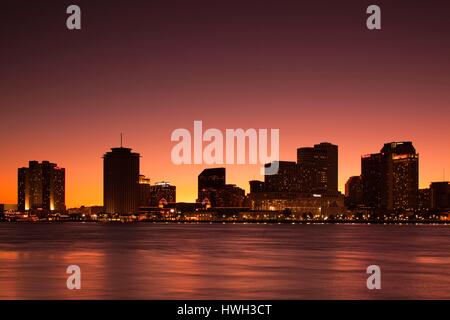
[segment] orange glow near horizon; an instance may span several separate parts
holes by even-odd
[[[17,164],[12,158],[7,165],[2,164],[2,182],[0,186],[1,203],[17,203],[17,168],[27,165],[27,157],[31,160],[50,160],[66,168],[66,207],[75,207],[83,205],[102,205],[103,198],[102,191],[103,172],[101,155],[108,150],[106,144],[102,147],[100,143],[80,147],[74,150],[74,140],[63,152],[49,151],[28,150],[22,156],[24,160]],[[170,141],[170,131],[167,131],[166,139],[152,139],[152,141],[160,141],[157,154],[151,151],[155,148],[155,143],[147,142],[142,138],[136,137],[132,140],[140,141],[135,145],[125,144],[141,154],[141,173],[149,177],[152,184],[158,181],[168,181],[177,186],[177,202],[190,202],[195,201],[197,193],[197,175],[207,166],[203,165],[175,165],[171,163],[170,155],[171,147],[176,143]],[[360,174],[360,159],[362,153],[378,152],[383,143],[392,140],[384,140],[374,147],[369,146],[367,142],[350,142],[354,149],[349,150],[344,143],[330,139],[319,139],[297,143],[294,135],[288,140],[290,133],[280,129],[280,159],[296,161],[296,147],[307,146],[324,141],[329,141],[339,145],[339,189],[343,193],[345,183],[350,176]],[[437,160],[430,156],[433,146],[417,139],[413,143],[420,154],[419,158],[420,172],[420,188],[426,188],[433,181],[443,181],[443,171],[448,163],[446,160],[450,158],[450,154],[442,154]],[[224,165],[227,169],[227,183],[233,183],[249,191],[248,180],[261,179],[265,178],[259,174],[260,165]],[[76,150],[85,150],[78,154]],[[189,125],[185,126],[189,130]],[[405,140],[405,136],[400,140]],[[41,149],[37,145],[36,149]]]
[[[448,11],[436,9],[434,4],[411,5],[406,13],[402,5],[386,2],[382,30],[369,32],[364,22],[365,8],[353,2],[308,2],[289,1],[281,5],[277,4],[232,2],[184,4],[139,2],[133,5],[119,1],[105,8],[94,0],[83,4],[83,10],[87,12],[85,25],[80,31],[68,31],[61,17],[65,8],[49,3],[29,3],[26,10],[13,3],[2,20],[3,42],[9,45],[2,49],[2,65],[0,84],[0,203],[17,203],[17,168],[27,166],[29,160],[48,160],[66,169],[66,206],[102,205],[103,154],[120,144],[120,132],[124,133],[123,144],[141,154],[140,172],[150,178],[151,182],[168,181],[177,187],[177,201],[196,201],[197,177],[206,165],[174,165],[171,161],[171,132],[179,127],[193,131],[193,120],[202,120],[204,129],[280,129],[280,159],[296,161],[296,148],[327,141],[339,146],[339,188],[342,193],[349,176],[359,175],[361,155],[379,152],[384,143],[394,141],[412,141],[419,155],[419,185],[424,188],[434,181],[450,180],[450,76],[450,52]],[[231,165],[227,167],[227,181],[249,190],[248,180],[261,179],[258,165]]]

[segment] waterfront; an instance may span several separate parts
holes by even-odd
[[[450,299],[450,228],[445,225],[410,225],[290,224],[200,224],[152,223],[130,224],[72,223],[0,223],[0,299],[423,299]],[[373,264],[380,265],[382,272],[382,289],[369,291],[366,287],[366,267]],[[80,265],[82,272],[82,290],[68,290],[66,286],[66,267],[73,264]]]

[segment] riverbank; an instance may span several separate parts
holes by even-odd
[[[20,220],[16,221],[0,221],[0,223],[5,223],[52,224],[75,223],[90,223],[97,224],[95,223],[104,224],[139,224],[143,223],[166,224],[272,224],[270,225],[280,224],[348,224],[352,225],[355,224],[399,225],[450,225],[450,221],[436,220],[437,221],[432,220],[428,221],[424,220],[402,221],[372,221],[350,220],[322,220],[300,221],[276,221],[256,220],[252,221],[242,220],[237,220],[233,221],[227,220],[203,220],[199,221],[187,220],[168,220],[152,221],[148,220],[138,221],[95,221],[89,220],[83,221],[61,220],[56,220],[52,221],[46,220],[31,221]]]

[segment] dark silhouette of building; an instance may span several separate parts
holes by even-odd
[[[250,193],[246,201],[253,210],[261,210],[291,212],[294,215],[304,215],[317,218],[330,216],[340,213],[344,208],[344,196],[338,192],[337,181],[338,177],[337,173],[338,165],[338,147],[330,143],[321,143],[310,147],[306,147],[297,149],[297,162],[289,161],[278,161],[278,165],[279,169],[276,175],[265,175],[264,179],[264,183],[260,181],[250,181]],[[266,167],[271,165],[266,163]]]
[[[18,210],[22,212],[30,210],[41,210],[45,212],[54,211],[65,211],[65,169],[59,167],[54,163],[47,161],[40,163],[37,161],[30,161],[28,168],[24,167],[18,169]]]
[[[383,201],[382,206],[390,210],[413,210],[417,208],[418,192],[419,188],[418,177],[418,155],[411,142],[391,142],[384,145],[381,151],[384,160],[383,165],[385,184],[385,188],[382,189],[383,193]]]
[[[226,173],[225,168],[209,168],[203,170],[198,177],[198,197],[197,201],[208,207],[241,207],[244,205],[245,197],[245,190],[242,189],[233,184],[226,184]]]
[[[303,147],[297,149],[297,162],[289,161],[278,161],[279,168],[277,173],[272,175],[265,175],[264,184],[260,185],[253,183],[253,187],[263,188],[265,192],[316,194],[321,194],[338,195],[338,147],[330,143],[323,143],[317,144],[312,147]],[[266,164],[267,168],[271,164]],[[254,192],[263,192],[258,190]]]
[[[302,162],[296,164],[298,168],[297,190],[296,192],[304,193],[317,194],[326,194],[327,192],[319,182],[321,174],[318,173],[318,168],[314,163],[308,162]]]
[[[120,147],[121,148],[113,148],[104,155],[104,204],[106,213],[128,214],[137,212],[139,203],[139,172],[140,154],[130,151],[133,149]]]
[[[199,192],[203,189],[212,188],[216,188],[216,189],[220,188],[224,186],[226,182],[226,173],[225,168],[207,168],[202,171],[198,177],[198,188]]]
[[[362,180],[360,176],[351,176],[346,183],[345,187],[346,205],[349,206],[357,206],[362,204],[363,202],[363,185]]]
[[[314,145],[314,147],[303,147],[297,149],[297,162],[300,167],[300,171],[302,183],[301,189],[305,191],[321,194],[338,194],[338,146],[327,142],[322,142],[322,143]]]
[[[378,209],[395,210],[413,210],[417,209],[418,199],[418,155],[411,142],[393,142],[385,144],[379,153],[363,156],[361,161],[364,196],[364,201],[365,205]]]
[[[254,180],[250,182],[250,193],[246,200],[247,205],[255,210],[267,210],[271,211],[286,210],[295,214],[305,214],[317,217],[322,217],[336,214],[344,209],[344,196],[338,192],[338,146],[325,142],[313,146],[297,148],[297,162],[289,161],[278,161],[278,173],[271,175],[265,175],[264,182]],[[267,168],[271,164],[266,164]]]
[[[265,192],[274,192],[285,193],[300,192],[301,185],[300,176],[300,168],[296,162],[288,161],[278,161],[278,173],[271,175],[265,175],[264,180]],[[267,164],[264,166],[268,167],[272,164]]]
[[[363,191],[363,204],[368,207],[375,209],[380,209],[382,201],[383,174],[382,169],[382,155],[379,153],[375,154],[366,155],[361,157],[361,176]]]
[[[154,207],[159,206],[165,206],[170,203],[176,203],[176,186],[171,185],[169,182],[158,182],[154,185],[150,186],[150,206]]]
[[[150,206],[151,196],[151,189],[150,178],[145,177],[144,175],[140,175],[139,178],[139,206],[142,207],[146,207]]]
[[[203,202],[207,201],[211,206],[215,207],[219,204],[218,201],[218,191],[224,188],[226,183],[226,177],[225,168],[207,168],[202,171],[198,177],[198,197],[197,202]]]
[[[240,188],[233,184],[226,184],[224,187],[219,189],[218,192],[217,202],[217,207],[241,207],[244,205],[245,195],[245,189]]]
[[[446,182],[432,182],[430,186],[431,194],[431,208],[434,210],[446,210],[450,209],[450,185],[448,181],[444,181]]]
[[[418,205],[417,207],[418,211],[422,212],[426,212],[430,210],[431,208],[431,192],[430,188],[427,188],[423,189],[419,189],[418,196]]]
[[[251,180],[250,182],[249,180],[250,188],[250,193],[260,192],[264,192],[265,188],[265,185],[263,181],[255,180]]]

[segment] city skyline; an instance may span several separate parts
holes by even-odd
[[[297,153],[297,162],[283,159],[279,159],[280,165],[280,169],[279,173],[273,176],[261,176],[257,179],[248,179],[244,189],[235,183],[226,185],[231,186],[236,186],[238,189],[241,188],[245,190],[245,194],[249,194],[251,190],[251,182],[267,182],[274,186],[278,184],[274,179],[278,179],[277,176],[282,175],[293,176],[303,172],[309,177],[299,177],[305,181],[302,182],[290,181],[288,185],[294,185],[296,184],[301,188],[297,190],[280,190],[283,192],[289,192],[293,191],[295,192],[312,193],[316,192],[334,193],[334,188],[329,189],[320,187],[322,189],[313,189],[318,187],[316,182],[311,182],[311,165],[315,166],[319,165],[319,174],[323,168],[323,160],[309,160],[309,157],[317,152],[317,147],[320,153],[320,147],[329,145],[332,147],[336,147],[336,151],[335,159],[339,154],[337,151],[338,146],[327,142],[321,142],[311,147],[307,147],[303,146],[296,149]],[[136,184],[134,192],[131,192],[136,198],[130,201],[137,203],[130,206],[135,208],[134,211],[140,206],[142,206],[140,198],[141,189],[138,188],[142,183],[149,186],[149,188],[153,188],[161,184],[172,185],[174,188],[178,186],[176,182],[169,182],[162,180],[162,182],[143,175],[140,169],[139,164],[141,156],[138,152],[134,152],[132,148],[128,148],[121,145],[120,147],[113,147],[104,154],[103,183],[106,191],[107,180],[113,181],[108,172],[112,171],[104,166],[107,165],[112,168],[112,163],[116,163],[113,171],[118,169],[124,171],[127,176],[130,169],[131,180],[136,180],[135,183]],[[177,193],[178,202],[201,202],[200,195],[201,186],[199,180],[203,173],[208,171],[215,172],[218,170],[224,170],[219,174],[223,175],[223,181],[221,182],[225,187],[225,171],[228,166],[220,165],[214,165],[206,166],[202,165],[202,171],[198,173],[198,177],[195,186],[196,195],[192,198],[185,199]],[[338,174],[339,180],[345,180],[344,191],[339,188],[336,190],[346,196],[346,186],[349,180],[356,177],[363,177],[365,174],[363,165],[370,159],[382,155],[382,153],[373,153],[371,154],[364,154],[360,156],[360,171],[357,175],[346,177],[340,177],[339,172],[339,167],[337,164],[327,164],[336,167],[334,167],[337,172],[330,175]],[[410,141],[405,141],[401,142],[392,142],[384,143],[384,147],[379,152],[392,152],[387,150],[387,148],[394,148],[401,147],[402,154],[406,149],[409,153],[409,148],[413,149],[412,153],[418,158],[419,153],[415,154],[416,151]],[[67,208],[73,207],[101,205],[106,207],[111,206],[106,204],[107,200],[102,202],[96,203],[94,204],[66,205]],[[437,183],[447,181],[444,176],[441,181],[438,179],[430,182],[428,185],[424,186],[419,185],[417,190],[429,188],[432,183]],[[19,191],[21,182],[24,178],[21,179],[21,172],[27,168],[18,168]],[[377,193],[387,192],[384,187],[381,187],[382,190],[374,190],[372,197],[377,197]],[[122,190],[125,186],[121,182],[117,181],[112,184],[117,184],[117,188]],[[49,164],[59,169],[61,168],[47,160],[42,160],[42,164]],[[30,167],[33,165],[40,165],[38,161],[34,160],[29,160]],[[122,169],[124,162],[130,162],[129,169]],[[301,163],[299,169],[289,169],[291,164],[296,167]],[[102,198],[106,199],[107,197],[111,198],[113,196],[108,196],[102,191]],[[380,166],[375,168],[377,170],[382,170],[381,161]],[[112,213],[115,211],[111,209],[106,209],[107,212]],[[16,200],[19,198],[18,204],[20,202],[19,192],[18,191]],[[300,185],[307,186],[308,190],[303,189]],[[118,158],[115,162],[107,159],[111,159],[112,158]],[[364,203],[371,203],[370,200],[365,199]],[[418,165],[416,164],[417,175],[419,175]],[[15,203],[18,201],[6,202],[0,202],[1,203]],[[156,185],[151,185],[151,181],[156,182]],[[266,190],[268,191],[275,192],[275,190]],[[130,158],[130,160],[125,160],[125,158]],[[66,168],[61,169],[65,172]],[[388,208],[393,209],[392,205]],[[230,167],[238,166],[236,164]],[[403,161],[402,157],[398,158]],[[136,160],[136,164],[132,163]],[[420,160],[416,162],[420,164]],[[373,165],[369,168],[373,169]],[[121,162],[116,164],[117,161]],[[299,170],[299,173],[295,170]],[[391,182],[391,188],[393,187]],[[131,213],[134,210],[130,210]]]
[[[178,201],[195,200],[197,175],[205,166],[175,166],[170,161],[171,142],[170,135],[174,129],[190,127],[193,121],[199,119],[209,128],[280,128],[280,159],[295,161],[297,147],[328,140],[340,146],[339,190],[343,192],[347,177],[360,174],[360,155],[372,153],[382,142],[412,140],[420,154],[420,189],[443,178],[443,170],[450,176],[450,149],[444,144],[449,140],[450,96],[450,51],[448,13],[431,3],[408,4],[408,10],[397,3],[383,3],[383,29],[376,31],[368,31],[365,24],[367,6],[359,1],[302,3],[298,2],[245,4],[241,2],[179,4],[138,2],[132,5],[120,0],[106,9],[102,2],[83,2],[83,29],[71,32],[65,27],[66,7],[64,3],[30,3],[26,10],[15,4],[5,6],[6,16],[1,18],[6,46],[2,52],[4,59],[0,81],[1,118],[0,203],[17,202],[16,169],[32,159],[49,159],[67,168],[67,206],[96,205],[102,203],[102,151],[119,144],[119,132],[124,132],[124,145],[141,152],[141,172],[155,181],[167,180],[177,185]],[[248,191],[248,180],[261,179],[258,166],[227,166],[229,180]]]
[[[107,307],[94,301],[113,301],[112,313],[134,314],[141,304],[146,315],[193,318],[299,317],[311,301],[315,312],[322,313],[321,304],[334,313],[361,315],[354,302],[372,313],[386,314],[386,310],[365,301],[450,299],[450,241],[450,40],[450,1],[282,0],[174,0],[85,0],[69,1],[43,0],[39,1],[5,1],[0,12],[1,53],[0,104],[0,300],[30,301],[34,310],[46,315],[52,301],[74,300],[77,313],[92,314],[78,308],[80,301],[92,300],[101,313]],[[416,309],[430,315],[437,307],[413,303]],[[22,311],[15,302],[10,310]],[[402,302],[398,309],[409,311]]]

